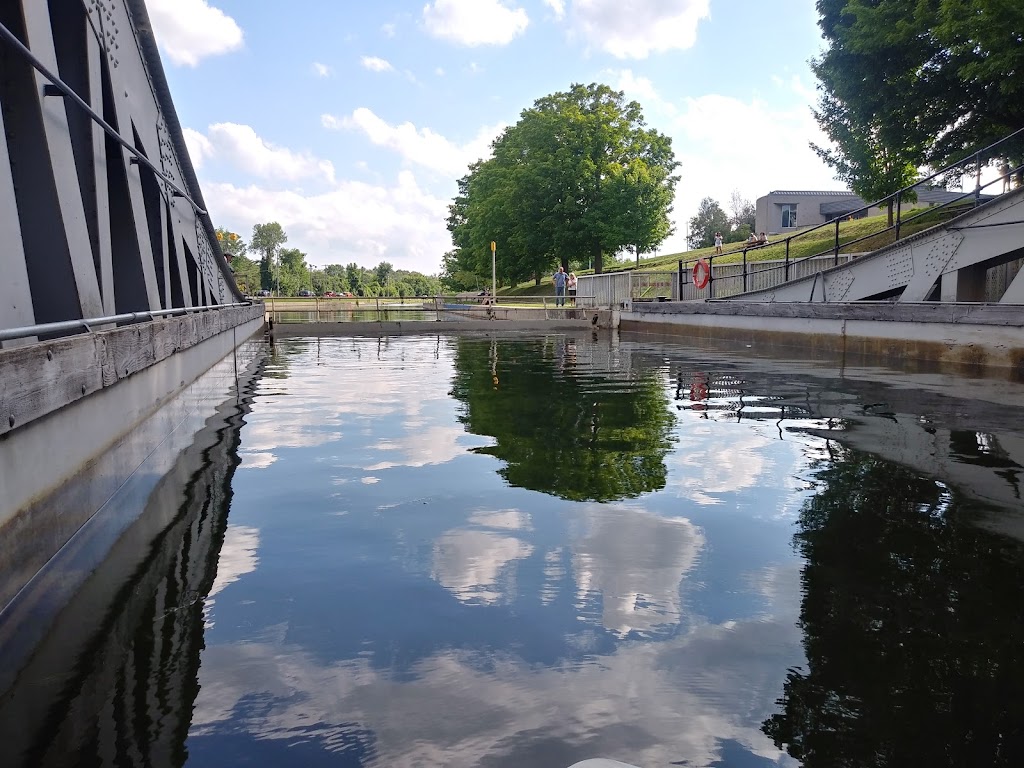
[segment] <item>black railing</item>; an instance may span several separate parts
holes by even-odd
[[[772,242],[748,244],[720,254],[711,254],[679,261],[679,286],[693,283],[687,277],[692,266],[703,259],[709,266],[708,298],[715,298],[714,282],[719,279],[736,279],[740,274],[716,279],[714,271],[714,262],[741,254],[743,293],[748,291],[748,252],[785,244],[782,265],[757,270],[758,274],[783,269],[783,282],[789,282],[791,266],[832,254],[834,265],[838,265],[841,252],[860,243],[877,238],[889,232],[894,232],[893,242],[899,241],[902,227],[928,216],[940,218],[945,210],[951,217],[966,211],[965,199],[971,198],[970,210],[982,204],[982,191],[992,185],[1003,183],[1005,192],[1007,180],[1024,173],[1024,165],[1019,165],[983,185],[981,181],[981,167],[999,157],[995,151],[1007,143],[1024,136],[1023,127],[988,146],[885,197],[822,223]],[[902,206],[904,199],[916,194],[915,190],[926,186],[935,180],[957,172],[962,176],[971,171],[975,172],[975,187],[940,204],[930,206],[906,218],[902,217]],[[842,240],[840,233],[840,222],[868,213],[871,209],[882,208],[888,209],[891,203],[895,216],[892,224],[858,237]],[[791,243],[828,227],[834,228],[833,242],[827,249],[793,260],[791,256]]]

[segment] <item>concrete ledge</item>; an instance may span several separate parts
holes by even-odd
[[[1006,326],[1024,328],[1024,305],[928,302],[923,303],[873,302],[841,303],[779,302],[742,302],[738,300],[717,300],[704,302],[674,302],[646,305],[634,305],[634,315],[670,315],[674,316],[699,315],[848,320],[863,320],[918,323],[944,323]]]
[[[124,649],[131,647],[139,630],[153,623],[148,610],[173,610],[207,594],[215,576],[219,552],[226,525],[231,477],[235,470],[240,429],[248,409],[245,393],[262,360],[235,374],[233,355],[210,370],[195,385],[210,393],[206,403],[190,412],[60,551],[0,613],[0,728],[8,754],[19,755],[46,726],[46,713],[71,680],[78,680],[77,690],[89,701],[97,687],[116,685],[124,666]],[[196,613],[182,610],[161,642],[182,649],[202,639],[195,631]],[[84,477],[74,487],[61,490],[48,511],[51,521],[63,505],[96,479]],[[71,706],[59,729],[81,727],[95,714],[87,707]],[[26,530],[21,551],[38,556],[41,541],[34,533]],[[246,342],[236,355],[242,362],[265,347],[263,340]],[[11,590],[10,561],[4,560],[0,591]],[[82,653],[92,652],[96,665],[84,670],[79,664]],[[13,685],[27,661],[29,685]],[[2,549],[7,556],[14,550],[7,536]],[[210,404],[227,394],[227,399],[211,410]],[[134,432],[135,438],[147,432],[145,424]],[[188,665],[175,667],[178,673],[187,674]],[[169,686],[181,690],[184,678]],[[175,402],[165,407],[180,413]],[[47,515],[36,516],[43,523]]]
[[[193,394],[193,407],[207,395],[193,383],[263,327],[262,307],[244,308],[215,313],[174,318],[0,352],[0,408],[8,430],[0,436],[0,486],[3,490],[0,518],[0,529],[19,512],[40,501],[80,472],[179,393]],[[77,498],[73,517],[77,517],[79,508],[89,507],[88,513],[95,511],[173,428],[176,422],[167,422],[155,443],[141,444],[135,454],[122,456],[120,465],[106,468],[108,482],[97,485],[94,499]],[[9,426],[9,416],[15,416],[15,427]]]
[[[375,337],[420,334],[471,332],[484,332],[561,331],[613,327],[613,312],[606,310],[580,310],[575,310],[580,316],[575,318],[551,319],[527,317],[505,320],[491,320],[475,318],[462,320],[440,321],[345,322],[295,323],[273,323],[271,334],[273,338],[313,337],[322,336],[371,336]]]
[[[0,439],[0,477],[4,483],[0,520],[0,609],[113,498],[121,497],[121,509],[137,515],[145,505],[150,490],[160,477],[159,465],[166,471],[180,451],[188,447],[210,414],[237,388],[239,378],[262,355],[265,344],[260,336],[246,340],[263,327],[261,317],[202,342],[141,371],[115,387],[106,388]]]
[[[799,348],[807,352],[847,355],[884,360],[916,360],[983,368],[1009,369],[1024,375],[1024,307],[973,304],[834,304],[714,302],[653,305],[622,313],[620,329],[628,332],[684,335],[690,338],[714,338]]]

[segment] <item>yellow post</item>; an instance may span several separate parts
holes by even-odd
[[[492,262],[492,285],[491,300],[492,306],[496,301],[496,242],[491,240]]]

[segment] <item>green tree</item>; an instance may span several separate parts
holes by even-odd
[[[663,488],[668,474],[664,461],[672,443],[671,431],[674,423],[663,385],[653,371],[637,371],[628,378],[628,386],[603,389],[599,395],[582,378],[565,373],[576,364],[576,346],[573,338],[559,338],[526,342],[491,341],[463,338],[457,341],[452,395],[465,404],[462,419],[473,434],[494,436],[495,445],[474,450],[506,462],[500,473],[512,486],[528,488],[571,500],[607,501],[632,497]]]
[[[490,241],[498,242],[498,274],[507,283],[545,274],[559,262],[568,269],[571,259],[591,260],[597,273],[602,270],[602,257],[632,246],[648,250],[660,244],[671,230],[667,221],[677,177],[673,174],[677,166],[668,137],[646,127],[639,103],[625,101],[624,94],[601,84],[574,85],[568,90],[541,98],[492,144],[493,156],[470,167],[469,174],[459,181],[459,192],[450,207],[448,223],[458,254],[459,271],[490,275]]]
[[[253,232],[250,242],[250,248],[261,256],[260,269],[262,288],[268,290],[279,290],[279,270],[278,257],[282,246],[288,238],[278,221],[265,224],[256,224],[253,228]]]
[[[355,263],[350,263],[345,267],[346,283],[346,291],[357,295],[361,295],[360,289],[363,283],[361,271],[359,265]]]
[[[730,227],[728,232],[723,231],[723,235],[726,242],[735,242],[745,239],[755,229],[756,219],[756,205],[748,199],[743,197],[739,190],[734,190],[731,194],[729,203],[730,215]]]
[[[225,254],[230,253],[234,257],[246,255],[249,246],[241,236],[226,229],[218,227],[215,231],[218,242],[222,250]]]
[[[940,167],[961,158],[1022,126],[1024,119],[1024,9],[1024,4],[1003,0],[818,0],[819,23],[828,48],[811,66],[819,80],[820,101],[815,116],[835,147],[813,147],[853,190],[868,200],[879,199],[914,181],[922,164]],[[1010,159],[1021,159],[1023,141],[1005,152]]]
[[[280,269],[280,290],[285,295],[295,295],[298,291],[311,288],[310,274],[305,259],[307,254],[295,248],[280,249],[279,255]]]
[[[1024,5],[1013,0],[942,0],[938,5],[938,21],[932,31],[943,54],[938,61],[954,69],[960,86],[957,91],[937,91],[937,98],[944,98],[947,118],[932,134],[937,137],[929,153],[934,165],[942,165],[952,159],[958,159],[1024,125]],[[1019,141],[1004,151],[1016,166],[1024,158],[1024,141]]]
[[[689,232],[687,238],[687,244],[692,249],[707,247],[714,245],[714,236],[716,232],[727,233],[730,229],[730,221],[728,216],[718,203],[710,197],[705,197],[698,206],[698,213],[689,220]]]
[[[253,293],[260,288],[261,283],[260,264],[257,262],[243,255],[235,255],[231,263],[231,268],[234,273],[237,286],[243,293],[248,294]]]
[[[388,262],[380,262],[373,270],[374,277],[381,286],[385,286],[388,282],[394,272],[394,268],[392,264]]]
[[[836,176],[866,201],[876,201],[914,182],[926,157],[927,129],[918,110],[917,90],[931,93],[934,87],[927,74],[915,72],[915,63],[928,60],[934,42],[907,0],[884,0],[869,7],[860,0],[819,0],[820,25],[829,48],[810,64],[819,81],[819,103],[813,115],[834,146],[810,145],[823,161],[835,170]]]
[[[440,282],[444,289],[451,292],[458,292],[478,289],[484,282],[484,277],[472,271],[475,265],[471,263],[465,265],[463,257],[468,255],[466,251],[458,249],[446,253],[442,258],[442,266]],[[467,257],[466,261],[470,261]]]

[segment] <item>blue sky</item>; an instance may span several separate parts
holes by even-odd
[[[681,175],[673,215],[677,230],[659,252],[683,251],[687,223],[703,197],[714,197],[727,211],[733,191],[752,201],[774,189],[841,189],[807,144],[824,141],[811,115],[816,86],[807,61],[822,49],[813,0],[428,0],[294,0],[286,4],[241,0],[147,0],[176,106],[214,223],[248,236],[254,224],[277,219],[313,265],[354,262],[369,267],[386,260],[400,268],[436,273],[451,243],[444,223],[448,205],[469,163],[486,155],[490,141],[536,99],[576,83],[604,82],[642,103],[648,123],[672,137]]]

